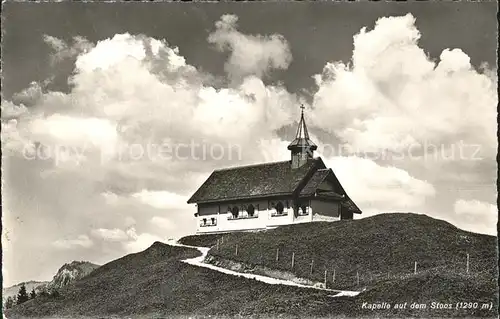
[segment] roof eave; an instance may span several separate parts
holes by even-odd
[[[188,200],[188,204],[196,203],[197,204],[221,203],[225,202],[229,202],[243,200],[255,199],[262,198],[269,198],[285,196],[291,196],[294,194],[290,192],[285,192],[287,193],[278,193],[262,195],[248,196],[244,196],[228,198],[218,199],[212,199],[199,201],[193,200]]]
[[[339,201],[341,202],[345,200],[345,198],[341,198],[333,196],[319,195],[318,195],[314,197],[320,199],[325,200],[329,200],[339,202]]]

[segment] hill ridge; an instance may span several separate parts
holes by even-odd
[[[496,317],[498,301],[496,237],[467,232],[427,217],[397,214],[362,220],[315,223],[287,226],[261,232],[237,233],[206,236],[190,236],[180,239],[181,244],[210,247],[210,254],[216,258],[241,259],[237,261],[272,263],[274,268],[288,269],[291,243],[296,251],[295,266],[309,276],[311,265],[310,257],[314,256],[313,278],[320,282],[324,277],[324,264],[334,256],[337,262],[336,287],[332,287],[332,273],[328,273],[329,288],[354,287],[367,289],[355,297],[341,297],[333,299],[324,291],[315,291],[290,286],[272,285],[186,264],[180,261],[201,256],[198,251],[190,248],[170,246],[158,241],[142,252],[127,255],[101,266],[87,276],[61,289],[58,297],[54,299],[37,298],[9,310],[8,317],[12,319],[24,317],[107,316],[149,318],[154,317],[199,316],[246,317],[258,314],[262,317],[380,317],[452,317]],[[494,305],[490,310],[477,310],[458,309],[448,310],[416,309],[397,310],[393,308],[379,312],[362,308],[365,303],[373,304],[382,300],[393,305],[399,302],[412,301],[428,305],[432,301],[452,302],[474,300]],[[400,262],[404,264],[404,275],[381,278],[375,272],[369,273],[363,270],[385,266],[397,267]],[[470,274],[465,274],[465,255],[461,255],[467,247],[472,249]],[[412,274],[415,256],[428,261],[416,275]],[[453,267],[434,257],[455,257]],[[270,247],[270,254],[259,261],[257,252]],[[276,263],[276,248],[279,248],[279,261]],[[356,271],[361,277],[356,285]],[[215,251],[219,240],[219,252]],[[238,245],[238,255],[234,248]],[[309,255],[300,255],[307,251]]]

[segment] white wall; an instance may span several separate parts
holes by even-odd
[[[219,213],[219,205],[217,204],[210,204],[206,205],[199,205],[198,208],[198,213],[200,216],[207,215],[215,215]]]
[[[202,205],[198,207],[198,212],[199,216],[196,219],[197,233],[222,232],[244,230],[254,230],[270,228],[290,224],[316,221],[333,220],[340,220],[340,205],[337,203],[329,203],[316,200],[312,200],[307,208],[308,214],[295,217],[292,200],[289,200],[289,207],[286,206],[286,199],[281,199],[285,206],[283,212],[287,215],[277,216],[273,216],[274,209],[272,207],[271,202],[277,203],[280,199],[276,200],[274,199],[269,201],[267,200],[233,203],[229,203],[218,205]],[[227,211],[228,207],[246,205],[250,204],[254,205],[255,209],[254,217],[252,218],[245,213],[240,212],[243,218],[233,219],[231,214]],[[212,217],[216,219],[216,225],[204,226],[200,226],[204,217],[209,225]]]
[[[327,202],[319,200],[312,200],[311,203],[313,213],[322,215],[327,216],[336,217],[340,217],[340,203],[338,202]]]
[[[215,232],[240,230],[261,229],[265,229],[268,221],[268,201],[248,201],[250,202],[229,203],[218,205],[204,205],[198,208],[199,217],[197,217],[197,232],[200,233]],[[252,204],[255,208],[254,217],[249,217],[246,212],[240,211],[241,218],[233,219],[232,214],[228,211],[228,207],[237,206],[241,208],[242,204],[246,206]],[[213,226],[200,226],[200,222],[205,218],[208,220],[213,217],[217,219],[217,225]],[[220,213],[219,210],[219,205],[220,207]]]
[[[302,215],[295,217],[293,222],[295,223],[299,223],[310,222],[312,221],[312,210],[310,206],[309,205],[308,210],[309,214],[307,215]]]

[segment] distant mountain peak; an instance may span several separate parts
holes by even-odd
[[[88,261],[73,261],[69,263],[66,263],[62,266],[61,266],[59,270],[66,269],[78,268],[87,267],[93,267],[97,266],[98,267],[100,265],[97,265]]]
[[[84,277],[100,266],[100,265],[95,264],[88,261],[72,261],[61,266],[50,282],[42,281],[25,281],[12,286],[3,288],[3,297],[4,301],[8,296],[15,296],[22,285],[25,285],[27,290],[30,291],[33,289],[40,291],[48,289],[58,289]]]
[[[95,269],[100,266],[87,261],[72,261],[72,262],[64,264],[57,272],[50,283],[47,285],[49,289],[52,288],[60,288],[76,280],[83,278]]]

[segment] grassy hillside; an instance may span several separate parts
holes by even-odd
[[[262,232],[225,234],[223,240],[219,240],[219,250],[214,245],[208,254],[217,258],[241,262],[250,266],[259,265],[274,269],[289,271],[299,277],[308,278],[323,282],[325,270],[327,270],[327,282],[330,287],[357,289],[374,286],[378,283],[398,278],[402,279],[413,274],[415,260],[417,264],[417,272],[436,270],[452,274],[465,274],[468,253],[470,262],[469,274],[482,274],[486,277],[496,278],[497,265],[496,237],[472,233],[460,230],[446,222],[423,215],[409,214],[383,214],[359,220],[346,220],[333,223],[311,223],[285,226]],[[294,252],[294,265],[293,270],[291,263]],[[278,261],[275,260],[278,249]],[[332,281],[335,270],[335,282]]]
[[[496,238],[461,231],[447,223],[424,216],[401,214],[390,214],[361,220],[288,226],[265,232],[224,234],[220,236],[192,236],[181,241],[186,244],[215,245],[210,252],[218,257],[247,263],[261,263],[270,268],[288,270],[288,258],[293,250],[296,254],[296,273],[305,277],[310,276],[310,259],[315,258],[315,268],[311,277],[319,281],[323,280],[324,267],[333,263],[337,270],[336,284],[367,289],[355,298],[332,298],[329,292],[267,284],[185,264],[181,260],[200,255],[197,250],[156,243],[143,252],[126,256],[100,267],[87,276],[60,290],[60,296],[55,298],[40,297],[13,308],[7,314],[7,318],[36,317],[85,317],[99,318],[112,316],[132,318],[205,318],[209,316],[220,318],[239,316],[257,318],[355,318],[406,317],[436,318],[447,317],[497,317]],[[478,309],[456,309],[456,302],[478,302]],[[366,306],[384,303],[391,305],[390,309],[373,310]],[[453,309],[431,309],[432,303],[452,304]],[[464,273],[466,250],[470,255],[470,274]],[[417,274],[412,274],[415,258],[422,264]],[[385,269],[389,269],[392,275],[374,276],[376,268],[383,274]],[[426,304],[426,309],[411,309],[411,303]],[[409,303],[405,309],[394,309],[395,303]],[[356,271],[361,275],[360,286],[355,285]],[[280,260],[275,262],[276,247],[280,248]],[[236,244],[240,247],[236,257],[234,248]],[[369,269],[372,275],[370,282],[364,279],[368,277]],[[219,238],[219,252],[215,247]],[[272,252],[269,256],[265,255],[266,250]],[[481,309],[485,304],[492,307]]]
[[[376,311],[381,315],[386,316],[436,317],[474,317],[498,317],[498,292],[497,279],[483,274],[477,274],[466,276],[449,272],[427,271],[416,275],[399,280],[393,280],[380,283],[373,288],[360,295],[357,299],[357,304],[362,306],[364,302],[370,303],[383,301],[392,305],[392,309]],[[410,308],[412,303],[425,305],[425,309]],[[471,306],[471,309],[456,308],[458,302],[464,302],[465,307]],[[407,303],[405,309],[394,309],[395,304],[403,305]],[[363,314],[373,312],[372,310],[362,309]],[[492,307],[487,309],[485,305]]]
[[[201,247],[211,247],[215,245],[216,245],[217,240],[224,236],[223,234],[208,234],[204,235],[194,235],[186,236],[180,239],[178,242],[182,244],[187,245]]]
[[[185,240],[194,243],[202,243],[212,248],[208,254],[217,260],[226,260],[240,262],[248,269],[263,267],[322,282],[327,269],[327,283],[329,287],[359,290],[366,289],[357,298],[342,301],[334,312],[349,316],[387,316],[450,317],[470,316],[477,317],[496,317],[498,304],[497,257],[497,238],[461,230],[446,222],[423,215],[409,214],[383,214],[359,220],[350,220],[331,223],[313,223],[285,226],[263,232],[222,234],[218,236],[191,236]],[[391,305],[391,309],[374,310],[362,308],[365,302],[370,303],[386,302]],[[478,308],[490,305],[491,309],[456,309],[458,302],[477,302]],[[413,302],[426,305],[425,309],[410,308]],[[404,304],[408,303],[404,309],[393,309],[396,303]],[[445,305],[453,304],[454,309],[437,309]],[[469,254],[469,272],[466,272],[467,254]],[[294,253],[294,268],[290,266]],[[417,274],[413,272],[417,261]],[[332,276],[335,270],[335,282]]]
[[[200,255],[196,250],[156,243],[143,252],[126,256],[102,266],[94,271],[88,276],[60,290],[60,297],[51,299],[40,297],[13,308],[7,314],[8,318],[33,317],[93,316],[97,317],[113,315],[121,316],[145,316],[149,318],[162,317],[177,317],[181,315],[248,315],[256,313],[268,314],[271,318],[281,313],[299,317],[308,316],[321,316],[333,312],[329,297],[324,293],[312,290],[305,290],[292,287],[269,285],[253,280],[226,275],[213,271],[184,264],[180,260]]]

